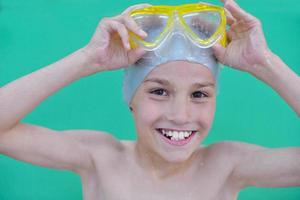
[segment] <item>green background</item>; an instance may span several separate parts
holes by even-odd
[[[134,1],[70,0],[0,0],[0,86],[51,63],[82,47],[88,42],[100,19],[105,16],[113,16],[119,13],[129,6],[142,1]],[[248,74],[228,68],[224,68],[221,75],[220,93],[217,99],[217,110],[213,128],[204,143],[208,144],[224,140],[237,140],[256,144],[272,148],[294,146],[300,146],[300,124],[296,114],[271,88]],[[94,75],[75,82],[49,98],[28,115],[23,121],[59,130],[70,129],[89,129],[104,130],[110,132],[120,139],[136,139],[134,125],[129,111],[122,99],[121,86],[123,70],[118,70]],[[66,171],[43,168],[15,160],[2,155],[0,155],[0,200],[25,200],[82,199],[82,193],[80,179],[76,174]],[[300,2],[296,0],[239,0],[239,4],[248,11],[258,17],[262,22],[266,37],[270,48],[284,60],[296,73],[300,75]],[[300,188],[247,188],[240,193],[238,200],[261,200],[265,199],[280,200],[300,200]],[[173,0],[154,0],[148,2],[154,4],[174,4]],[[176,4],[189,3],[186,1],[176,0]],[[208,1],[211,3],[222,4],[217,1]]]

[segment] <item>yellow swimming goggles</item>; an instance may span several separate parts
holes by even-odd
[[[222,7],[201,3],[196,4],[188,4],[177,6],[152,6],[132,11],[130,15],[135,21],[148,35],[145,39],[142,39],[138,36],[130,32],[130,42],[132,47],[141,46],[150,51],[157,49],[160,45],[171,38],[173,34],[180,34],[196,45],[202,48],[208,48],[212,46],[217,42],[224,46],[226,45],[226,21],[225,12]]]

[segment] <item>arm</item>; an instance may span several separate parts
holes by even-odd
[[[145,52],[140,49],[132,49],[128,48],[128,29],[140,35],[140,28],[129,18],[126,13],[113,18],[109,18],[101,20],[91,40],[88,45],[59,61],[16,80],[0,88],[0,153],[31,163],[44,166],[71,170],[78,172],[84,170],[89,170],[94,166],[90,149],[90,141],[97,138],[98,144],[105,148],[114,148],[117,143],[113,138],[101,132],[81,131],[62,131],[60,132],[37,126],[29,125],[20,123],[24,116],[30,112],[46,98],[67,85],[81,78],[89,75],[107,70],[115,70],[129,65],[137,60]],[[83,139],[77,136],[78,133],[84,134]],[[146,5],[139,5],[130,8],[133,9]]]
[[[300,148],[291,147],[287,148],[282,148],[272,149],[250,144],[238,142],[230,142],[231,149],[232,153],[236,155],[236,164],[232,172],[230,177],[234,182],[241,189],[249,186],[264,187],[285,187],[300,186]]]
[[[275,55],[270,51],[266,43],[261,26],[260,21],[253,16],[243,10],[232,0],[224,0],[225,6],[228,12],[227,16],[230,29],[227,34],[230,41],[226,49],[219,45],[214,46],[215,56],[223,63],[233,68],[250,73],[270,86],[279,93],[282,97],[295,111],[300,116],[300,81],[298,76]],[[277,187],[300,186],[300,148],[292,147],[288,148],[270,149],[254,145],[242,143],[231,143],[231,153],[236,155],[235,166],[229,178],[241,188],[248,186],[269,187]]]
[[[28,162],[39,165],[56,168],[66,169],[74,171],[85,170],[92,167],[92,161],[91,156],[87,148],[81,143],[73,138],[64,136],[57,131],[52,130],[36,126],[21,124],[20,120],[46,98],[61,88],[82,77],[86,72],[84,68],[87,63],[87,58],[81,49],[60,61],[18,79],[6,85],[0,89],[0,153]]]
[[[68,170],[81,174],[88,171],[94,170],[93,156],[92,151],[96,147],[101,150],[97,152],[113,152],[117,149],[120,149],[120,143],[112,137],[112,135],[100,131],[80,130],[57,131],[38,126],[26,124],[18,124],[12,129],[0,135],[0,153],[18,160],[23,161],[44,167]]]
[[[15,127],[24,116],[35,108],[36,106],[50,95],[74,81],[82,77],[85,72],[85,67],[87,64],[87,58],[82,48],[76,52],[57,62],[32,73],[18,79],[4,86],[0,90],[0,132],[6,132]]]
[[[300,77],[289,68],[279,57],[274,54],[270,52],[264,65],[259,67],[260,71],[256,71],[254,70],[250,72],[256,77],[266,83],[276,91],[290,106],[297,114],[300,118]]]

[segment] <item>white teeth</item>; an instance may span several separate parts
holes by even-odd
[[[180,140],[184,139],[184,132],[180,131],[182,132],[179,132],[179,139],[182,139]]]
[[[188,137],[189,135],[189,133],[188,132],[184,132],[184,137]]]
[[[173,131],[169,130],[161,129],[162,134],[167,136],[171,137],[171,140],[174,140],[179,141],[177,140],[182,140],[188,137],[192,134],[192,131]]]
[[[178,132],[173,131],[173,138],[174,136],[175,140],[178,140],[179,139],[179,135]]]

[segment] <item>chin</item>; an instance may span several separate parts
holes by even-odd
[[[191,156],[195,150],[193,151],[183,151],[167,152],[159,153],[162,158],[166,161],[172,163],[179,163],[186,162]]]

